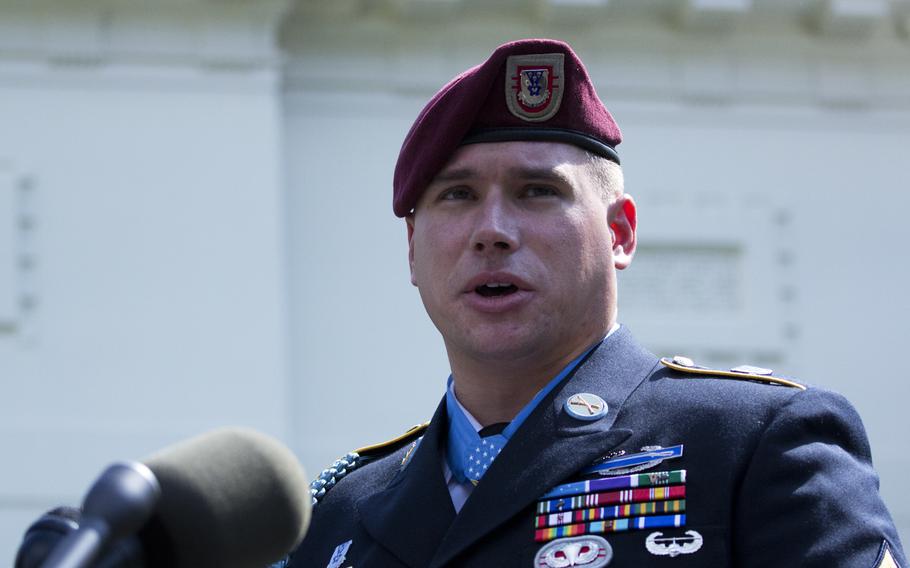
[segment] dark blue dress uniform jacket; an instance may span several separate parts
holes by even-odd
[[[603,535],[614,549],[610,568],[650,566],[685,567],[888,567],[886,548],[900,567],[908,568],[893,522],[878,492],[878,477],[872,468],[869,445],[859,416],[843,397],[814,387],[805,390],[744,380],[692,375],[664,367],[622,328],[595,350],[565,382],[544,399],[495,460],[458,515],[454,511],[442,470],[447,419],[443,400],[418,446],[402,466],[408,445],[349,474],[327,493],[315,510],[309,533],[292,557],[290,567],[327,567],[337,545],[352,540],[340,568],[407,567],[531,567],[542,544],[534,541],[535,503],[540,496],[613,450],[639,451],[642,446],[684,444],[684,455],[650,470],[687,469],[686,525],[678,529],[634,530]],[[695,529],[703,538],[702,548],[690,554],[656,556],[647,550],[645,540],[655,530],[674,536]],[[599,421],[587,422],[571,418],[563,409],[567,398],[580,392],[595,393],[607,401],[610,412]]]

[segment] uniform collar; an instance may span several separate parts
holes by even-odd
[[[472,476],[466,474],[469,468],[468,457],[482,442],[478,433],[483,427],[460,402],[454,391],[454,380],[451,374],[447,381],[447,388],[445,400],[448,417],[446,456],[447,466],[444,470],[447,483],[453,475],[460,483],[466,483]],[[540,403],[545,398],[595,349],[621,327],[615,323],[606,336],[586,349],[583,353],[569,363],[526,404],[499,436],[497,445],[499,449],[506,444]]]

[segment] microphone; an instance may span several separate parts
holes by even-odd
[[[182,568],[259,568],[282,559],[302,540],[309,523],[311,503],[307,478],[295,455],[279,441],[252,430],[233,428],[218,430],[172,446],[153,455],[145,461],[161,485],[162,493],[157,509],[151,520],[139,534],[151,566]]]
[[[261,568],[282,559],[302,540],[309,522],[311,500],[305,474],[292,452],[276,440],[248,429],[229,428],[214,431],[163,449],[139,463],[115,464],[102,474],[87,494],[78,528],[62,539],[42,566],[46,568],[67,568],[112,565],[105,557],[112,549],[123,549],[122,541],[137,541],[142,564],[147,568]],[[24,557],[23,550],[30,541],[28,533],[18,556]],[[155,494],[156,483],[161,493]]]

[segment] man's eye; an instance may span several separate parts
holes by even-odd
[[[537,197],[556,196],[560,194],[555,188],[548,186],[543,186],[534,185],[524,188],[524,197]]]
[[[473,198],[473,194],[468,187],[457,187],[446,190],[442,192],[439,198],[441,200],[449,200],[453,201],[458,200],[467,200]]]

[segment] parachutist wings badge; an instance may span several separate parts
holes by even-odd
[[[612,547],[603,537],[588,535],[579,537],[564,538],[551,542],[540,549],[535,556],[534,566],[541,568],[602,568],[611,562],[613,554]]]

